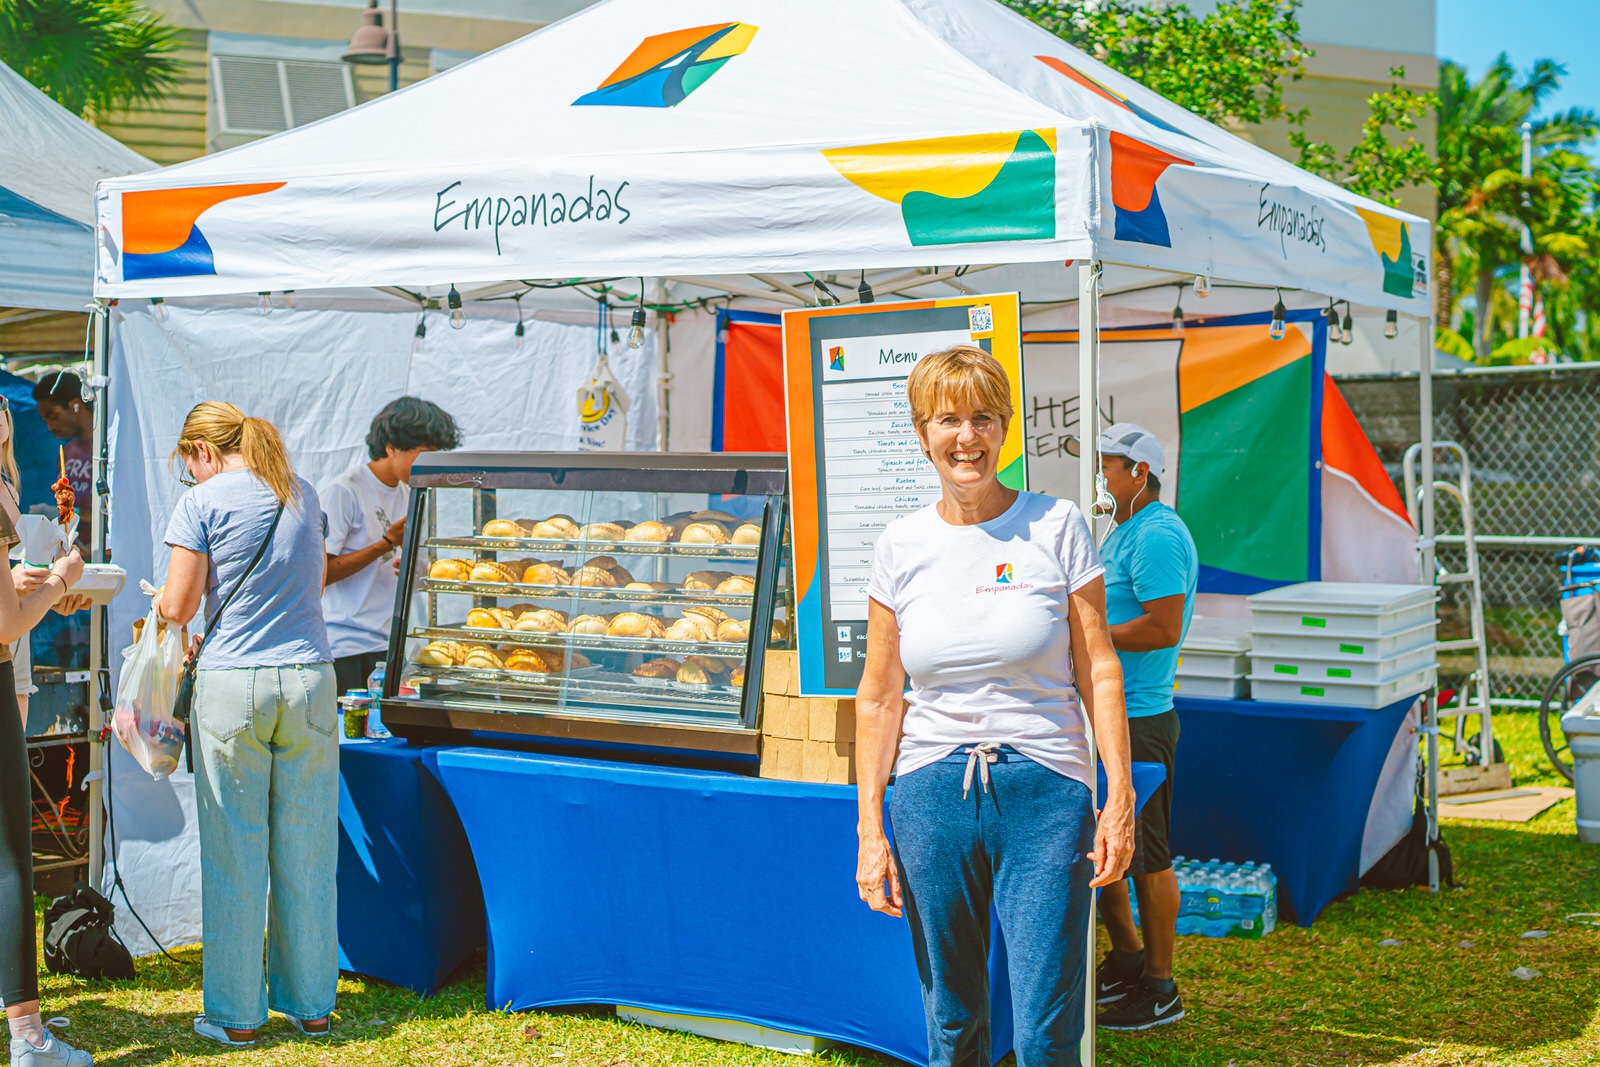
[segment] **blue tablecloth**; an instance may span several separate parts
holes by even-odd
[[[1397,733],[1416,697],[1412,696],[1379,710],[1177,697],[1180,731],[1174,772],[1173,851],[1191,858],[1270,863],[1278,878],[1279,914],[1307,927],[1330,900],[1357,887],[1363,832],[1377,781]]]
[[[378,978],[431,996],[454,969],[484,943],[483,900],[471,852],[452,804],[434,775],[422,765],[423,749],[395,741],[345,741],[340,748],[338,895],[339,962],[341,969]]]
[[[854,787],[782,782],[728,774],[475,748],[442,748],[425,756],[458,809],[481,873],[488,916],[489,958],[486,1004],[513,1009],[583,1003],[616,1004],[752,1023],[873,1048],[914,1063],[927,1061],[926,1035],[911,941],[906,922],[870,912],[858,899],[854,882],[856,806]],[[992,958],[995,1056],[1010,1046],[1010,1011],[1003,952]],[[1139,765],[1135,790],[1145,796],[1162,780],[1159,766]]]

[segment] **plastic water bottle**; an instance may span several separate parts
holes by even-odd
[[[386,664],[381,659],[367,680],[368,690],[372,703],[368,719],[367,736],[371,738],[384,739],[392,736],[383,724],[381,716],[381,704],[385,679]]]

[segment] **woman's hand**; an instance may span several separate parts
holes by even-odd
[[[92,600],[88,595],[67,593],[53,606],[52,610],[62,615],[69,615],[81,610],[86,610],[92,606]]]
[[[1094,872],[1089,886],[1096,888],[1116,883],[1124,877],[1132,858],[1134,847],[1134,799],[1130,791],[1112,791],[1099,817],[1093,850],[1089,858],[1094,862]]]
[[[874,910],[897,918],[903,915],[901,889],[895,864],[886,837],[880,833],[861,836],[858,851],[857,879],[859,897]]]
[[[63,592],[69,589],[78,582],[82,575],[84,567],[84,562],[77,548],[73,548],[66,554],[53,562],[50,567],[51,572],[60,576],[65,584]]]
[[[24,562],[13,565],[11,572],[15,589],[19,598],[31,593],[37,589],[47,580],[51,570],[46,567],[34,567]]]

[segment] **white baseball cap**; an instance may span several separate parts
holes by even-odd
[[[1099,437],[1098,451],[1102,455],[1116,455],[1147,464],[1151,474],[1159,478],[1164,472],[1164,450],[1155,436],[1144,428],[1132,423],[1116,423],[1104,430]]]

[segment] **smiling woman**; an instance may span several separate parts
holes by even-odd
[[[877,545],[871,578],[866,663],[857,695],[858,890],[873,909],[910,918],[927,1020],[931,1065],[990,1062],[988,964],[991,901],[1006,931],[1019,1062],[1048,1067],[1078,1063],[1083,1028],[1090,888],[1120,879],[1131,855],[1133,806],[1121,674],[1105,619],[1103,572],[1087,524],[1073,503],[1006,488],[997,479],[1001,443],[1013,414],[1009,381],[996,359],[977,347],[961,345],[923,357],[906,382],[913,424],[942,484],[939,502],[889,524]],[[1085,706],[1091,716],[1108,776],[1107,804],[1096,828]],[[884,827],[884,799],[891,770],[897,779],[889,810],[896,844],[890,849]]]

